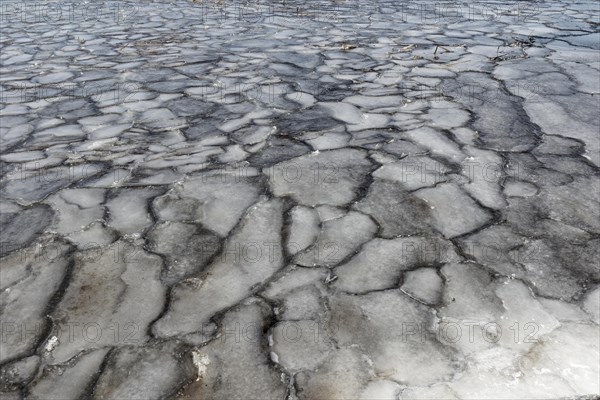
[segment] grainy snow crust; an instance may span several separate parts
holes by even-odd
[[[1,315],[0,390],[2,399],[189,399],[246,400],[594,398],[600,394],[600,268],[600,71],[599,4],[591,1],[493,2],[470,3],[322,0],[271,2],[111,2],[97,3],[2,2],[1,49],[0,311]]]

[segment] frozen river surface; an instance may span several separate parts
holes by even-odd
[[[1,60],[1,293],[0,399],[323,399],[470,399],[591,398],[599,394],[600,104],[599,3],[568,1],[493,3],[404,2],[384,0],[243,3],[225,2],[66,3],[2,1]]]

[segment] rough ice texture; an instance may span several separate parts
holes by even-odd
[[[266,339],[262,334],[268,325],[268,321],[271,316],[271,311],[267,305],[259,301],[251,301],[237,307],[226,313],[222,321],[222,331],[219,337],[206,346],[192,350],[192,355],[197,360],[195,364],[197,371],[195,380],[185,387],[180,394],[180,398],[185,399],[239,399],[250,398],[257,399],[262,398],[269,399],[284,398],[287,391],[287,382],[272,363],[266,350],[268,346]]]
[[[367,216],[357,212],[349,212],[344,216],[339,218],[326,221],[322,224],[322,228],[320,233],[313,245],[295,257],[295,262],[300,265],[307,266],[333,266],[339,263],[354,252],[364,243],[373,237],[376,232],[376,224]]]
[[[434,227],[448,238],[450,238],[463,235],[480,227],[490,220],[490,214],[483,209],[473,200],[466,195],[460,188],[453,184],[444,184],[439,185],[434,188],[424,188],[416,192],[416,196],[426,202],[429,206],[432,216]]]
[[[336,288],[356,293],[395,288],[399,283],[404,271],[428,265],[435,267],[460,258],[451,243],[441,239],[420,237],[411,237],[392,239],[374,239],[363,246],[360,252],[346,263],[336,268],[335,272],[338,279],[333,284]]]
[[[334,205],[344,205],[353,200],[357,195],[356,191],[363,183],[371,165],[366,158],[367,153],[353,149],[324,151],[317,154],[311,154],[280,163],[266,170],[273,194],[277,196],[289,196],[299,203],[310,206],[323,204]]]
[[[225,243],[222,251],[207,269],[205,273],[183,281],[174,288],[169,309],[154,325],[154,332],[161,337],[169,337],[199,331],[215,314],[234,305],[251,294],[255,286],[263,283],[282,267],[283,262],[281,237],[282,221],[282,202],[279,200],[261,201],[253,206],[242,220],[239,227]]]
[[[159,280],[162,262],[158,256],[149,254],[140,247],[119,241],[98,251],[94,249],[75,253],[73,270],[70,284],[52,315],[60,332],[76,332],[70,336],[59,337],[57,343],[49,352],[53,363],[64,363],[85,350],[134,343],[142,343],[148,340],[147,331],[151,322],[160,314],[165,302],[165,289]]]
[[[220,235],[225,236],[230,232],[246,209],[258,199],[258,188],[245,177],[231,176],[218,173],[208,173],[195,177],[175,186],[169,193],[155,199],[154,206],[157,215],[160,219],[170,221],[196,221]]]
[[[68,262],[65,256],[69,250],[68,246],[60,242],[46,242],[16,251],[1,259],[2,266],[1,299],[0,307],[5,334],[0,355],[1,362],[28,355],[42,337],[47,326],[46,311],[49,302],[58,290],[67,273]],[[55,253],[55,258],[48,262],[46,250],[51,249]]]
[[[430,225],[431,217],[430,212],[430,208],[426,202],[409,193],[399,184],[392,182],[383,180],[381,181],[376,181],[370,186],[368,195],[354,206],[356,209],[373,216],[381,227],[381,236],[386,237],[393,237],[401,235],[410,235],[431,232]]]

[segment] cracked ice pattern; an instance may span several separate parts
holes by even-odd
[[[0,167],[1,312],[0,398],[63,399],[468,399],[592,397],[599,395],[600,244],[600,75],[598,3],[579,1],[453,3],[376,1],[225,2],[109,2],[92,9],[85,3],[2,2]]]

